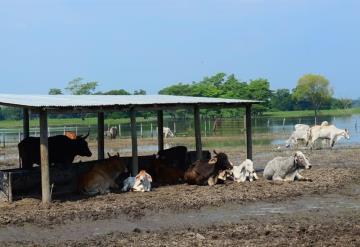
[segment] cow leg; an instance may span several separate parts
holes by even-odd
[[[308,181],[312,182],[312,179],[308,178],[307,178],[303,176],[298,173],[295,175],[295,178],[300,181]]]
[[[218,180],[218,176],[212,176],[208,179],[207,183],[208,181],[208,185],[212,186],[216,184]]]
[[[274,181],[284,181],[284,179],[277,175],[274,175],[272,179]]]

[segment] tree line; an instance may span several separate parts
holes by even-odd
[[[346,98],[334,98],[332,89],[329,81],[323,75],[307,74],[299,78],[296,87],[292,89],[284,88],[272,90],[270,86],[270,82],[266,79],[262,78],[246,81],[240,80],[233,74],[218,73],[212,76],[203,78],[202,80],[189,83],[179,82],[162,89],[157,93],[165,95],[208,97],[242,99],[260,100],[264,102],[259,105],[254,105],[252,113],[260,115],[267,111],[314,110],[315,117],[321,109],[344,109],[360,105],[360,99],[354,101]],[[142,88],[131,93],[123,89],[115,89],[104,92],[96,90],[99,84],[97,81],[90,81],[86,82],[83,78],[79,77],[69,82],[64,89],[54,88],[49,89],[49,94],[54,95],[66,93],[76,95],[146,95],[146,91]],[[212,117],[222,116],[227,117],[233,117],[243,113],[243,109],[224,109],[212,110],[202,110],[202,114]],[[0,120],[5,119],[21,119],[22,113],[20,109],[16,109],[4,107],[0,109]],[[168,113],[173,117],[185,117],[190,113],[186,110],[180,110]],[[127,117],[128,113],[107,113],[107,117],[114,118]],[[52,117],[74,117],[78,114],[69,115],[58,115]],[[148,117],[152,113],[147,112],[138,114],[144,117]]]

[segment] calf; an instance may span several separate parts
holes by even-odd
[[[191,167],[185,172],[184,179],[188,184],[204,185],[208,184],[209,185],[213,185],[217,183],[219,175],[222,171],[227,170],[232,168],[232,165],[228,158],[226,154],[222,152],[218,153],[214,150],[215,157],[214,157],[208,161],[201,161],[199,160],[193,163]]]
[[[135,177],[128,177],[128,178],[124,180],[122,190],[123,192],[130,191],[134,191],[147,192],[151,190],[152,177],[144,170],[141,170],[137,176]]]
[[[312,180],[304,177],[299,174],[300,169],[310,169],[311,165],[308,160],[302,152],[298,151],[291,157],[277,157],[267,163],[264,170],[263,175],[267,180],[288,181],[294,181],[295,179],[299,180],[308,181]]]
[[[254,168],[253,163],[250,159],[247,159],[239,165],[234,165],[233,167],[232,174],[233,172],[234,181],[240,182],[244,182],[248,179],[251,182],[258,179],[257,175]]]
[[[101,194],[105,194],[110,192],[110,188],[119,188],[115,181],[118,176],[123,173],[127,171],[126,164],[122,161],[120,159],[119,155],[115,156],[110,156],[110,154],[108,159],[102,160],[97,164],[89,171],[83,174],[79,177],[78,184],[78,191],[84,194],[89,195]]]

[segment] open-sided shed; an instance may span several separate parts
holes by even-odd
[[[49,172],[48,143],[48,114],[67,113],[98,113],[98,159],[104,159],[104,112],[129,111],[131,120],[132,158],[132,165],[131,174],[137,174],[138,170],[137,134],[136,127],[136,111],[157,111],[158,127],[158,149],[162,151],[164,147],[163,134],[163,110],[192,108],[194,112],[195,134],[195,138],[197,158],[200,159],[202,154],[202,150],[200,120],[200,108],[237,108],[241,107],[246,109],[246,132],[247,158],[252,159],[251,111],[252,104],[257,104],[261,101],[199,97],[178,96],[158,95],[126,95],[122,96],[102,95],[26,95],[0,94],[0,105],[23,108],[23,128],[24,138],[29,136],[29,112],[39,114],[40,136],[41,170],[42,198],[43,203],[51,203]]]

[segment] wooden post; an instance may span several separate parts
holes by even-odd
[[[40,119],[40,146],[41,168],[41,173],[42,195],[42,201],[45,205],[45,203],[50,203],[51,201],[50,186],[49,165],[48,141],[48,128],[47,111],[45,110],[41,110],[39,115]]]
[[[13,195],[12,191],[13,193],[12,186],[12,174],[10,171],[8,174],[9,178],[8,176],[8,202],[12,203],[13,201]]]
[[[151,138],[153,138],[153,125],[154,124],[150,123],[150,128]]]
[[[142,139],[143,137],[143,125],[144,124],[140,123],[140,135]]]
[[[158,129],[158,151],[164,150],[164,144],[163,127],[163,111],[161,110],[160,109],[157,113]]]
[[[121,124],[119,124],[119,138],[122,136],[121,131]]]
[[[252,161],[252,134],[251,117],[251,105],[246,105],[246,136],[247,154],[247,159],[251,159]]]
[[[29,129],[29,110],[25,108],[23,110],[23,137],[24,139],[30,136]]]
[[[98,144],[98,159],[104,159],[104,112],[99,112],[98,115],[98,136],[97,140]]]
[[[202,158],[202,150],[201,133],[201,127],[200,114],[200,110],[198,105],[195,105],[194,108],[194,116],[195,134],[196,154],[196,158],[197,160],[201,160]]]
[[[137,138],[136,119],[136,111],[133,107],[130,112],[131,122],[131,130],[132,148],[132,163],[131,172],[132,176],[136,176],[138,172],[138,157]]]

